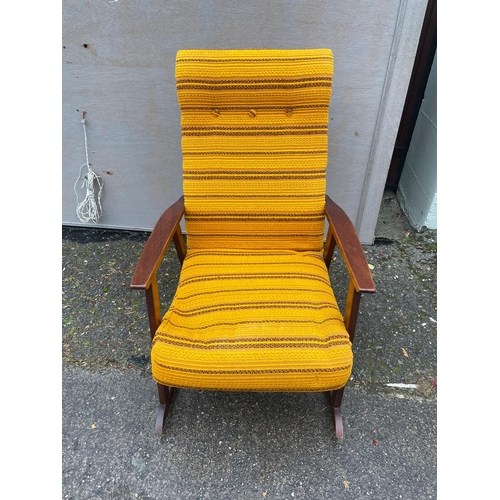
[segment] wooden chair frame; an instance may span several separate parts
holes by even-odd
[[[350,277],[344,315],[344,322],[352,343],[353,342],[358,312],[362,293],[375,293],[375,286],[361,245],[354,227],[346,213],[327,195],[325,201],[325,216],[329,225],[324,250],[324,261],[329,269],[334,251],[336,246],[344,261]],[[145,290],[151,340],[153,338],[161,322],[160,304],[157,280],[157,271],[169,246],[173,240],[181,266],[186,254],[186,246],[180,225],[184,212],[184,197],[182,196],[164,212],[156,224],[140,257],[131,282],[131,289]],[[155,427],[155,432],[161,435],[175,389],[157,383],[160,402]],[[344,388],[326,393],[330,406],[336,438],[343,438],[341,407]]]

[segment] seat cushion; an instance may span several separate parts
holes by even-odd
[[[259,391],[322,391],[339,389],[345,385],[351,373],[352,361],[351,343],[331,287],[327,270],[321,252],[271,251],[189,250],[183,265],[176,294],[154,338],[151,356],[153,377],[158,383],[175,387],[214,390]]]

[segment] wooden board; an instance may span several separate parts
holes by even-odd
[[[227,0],[188,1],[184,0],[161,0],[85,2],[78,0],[64,0],[63,5],[62,70],[62,144],[62,223],[70,225],[84,225],[77,218],[74,185],[85,156],[81,111],[86,111],[89,158],[93,170],[104,178],[103,213],[97,227],[136,229],[151,229],[162,212],[182,194],[179,112],[174,79],[175,53],[182,48],[288,48],[329,47],[334,52],[335,63],[329,136],[328,194],[343,208],[352,220],[363,243],[371,243],[398,125],[426,4],[426,0],[397,0],[345,2],[339,0],[325,1],[248,0],[244,2]]]

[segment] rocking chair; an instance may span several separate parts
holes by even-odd
[[[177,90],[181,113],[184,195],[164,212],[156,224],[141,255],[130,288],[145,290],[152,344],[151,357],[153,379],[157,382],[160,402],[155,432],[162,433],[174,388],[225,391],[303,391],[326,392],[330,405],[336,437],[343,438],[341,407],[344,388],[349,379],[353,361],[352,346],[361,293],[376,291],[357,233],[345,212],[326,194],[327,136],[334,58],[329,49],[281,50],[179,50],[176,61]],[[176,294],[166,314],[161,318],[156,272],[172,239],[182,266]],[[327,273],[337,246],[350,277],[344,314],[340,311]],[[179,222],[184,216],[187,245]],[[328,223],[325,242],[325,219]]]

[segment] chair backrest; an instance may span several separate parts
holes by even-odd
[[[185,221],[189,249],[257,249],[321,250],[324,238],[324,213],[326,182],[328,114],[333,73],[333,55],[329,49],[283,50],[182,50],[178,52],[176,62],[177,91],[181,112]]]

